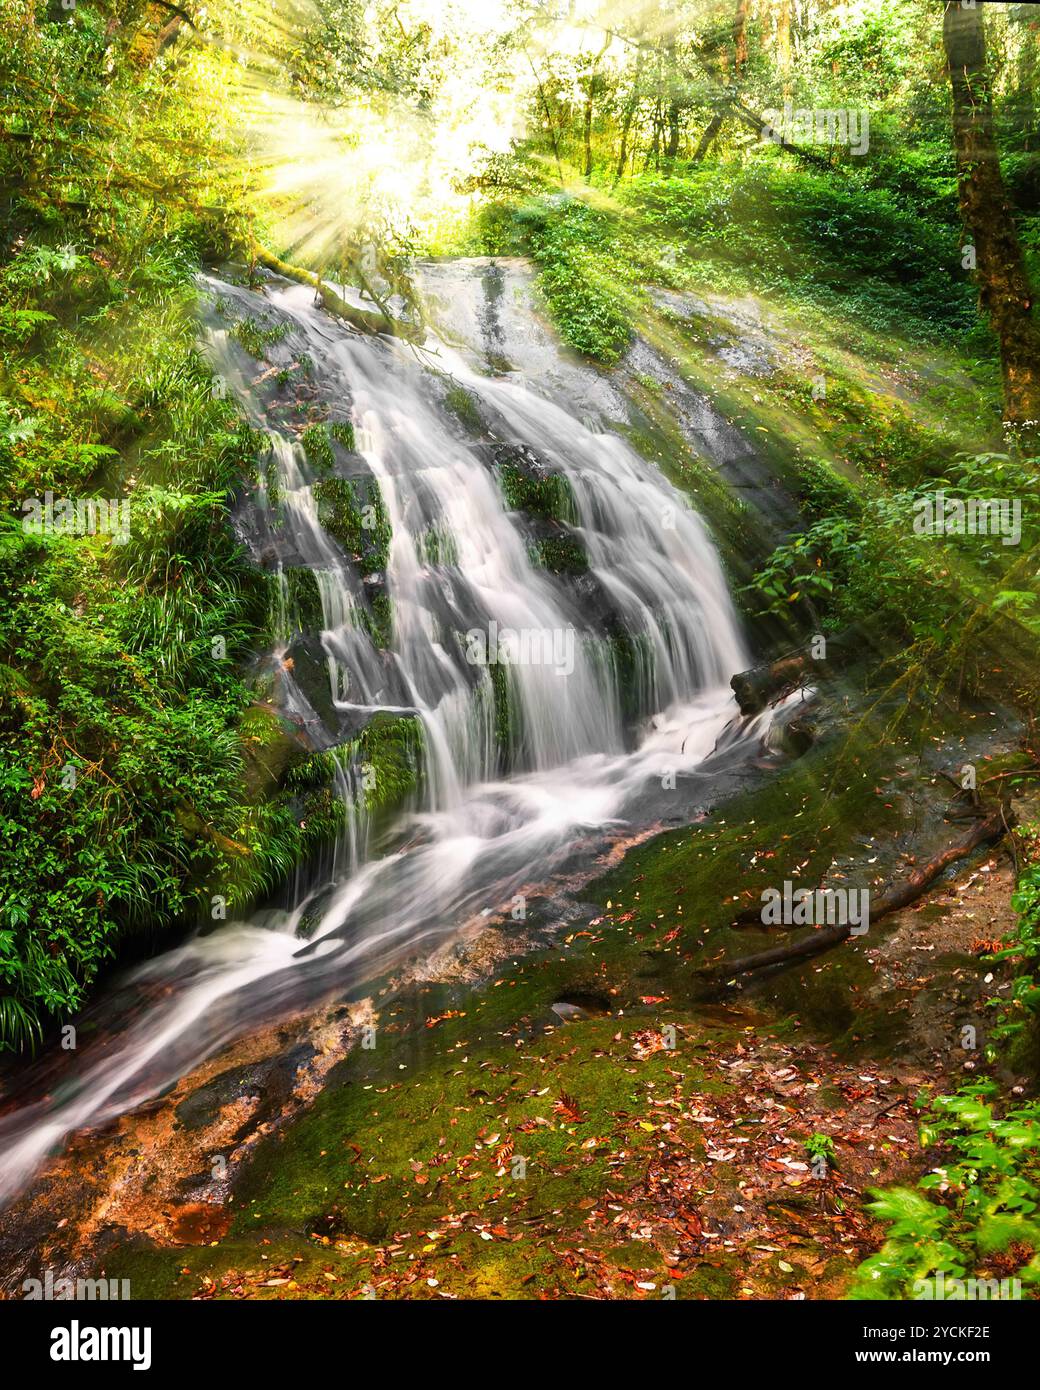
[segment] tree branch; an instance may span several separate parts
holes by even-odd
[[[873,904],[870,913],[871,924],[919,899],[950,865],[966,857],[982,844],[999,841],[1009,831],[1015,820],[1003,802],[1000,807],[975,824],[962,840],[949,847],[900,883],[889,886]],[[798,941],[734,960],[704,967],[697,973],[712,978],[728,978],[819,954],[844,941],[851,935],[852,924],[833,925],[814,932]]]

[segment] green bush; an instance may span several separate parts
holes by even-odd
[[[916,1188],[896,1187],[875,1193],[870,1211],[889,1226],[883,1248],[860,1265],[850,1298],[905,1298],[921,1294],[914,1283],[942,1274],[952,1279],[1018,1278],[1026,1289],[1040,1285],[1040,1102],[1033,1101],[1009,1107],[999,1116],[990,1103],[997,1091],[996,1083],[986,1080],[933,1100],[925,1112],[921,1133],[922,1148],[939,1150],[940,1164],[919,1180]]]
[[[867,176],[843,167],[840,173],[815,172],[767,157],[753,162],[693,166],[669,176],[648,173],[623,184],[620,193],[643,229],[663,240],[681,240],[685,261],[693,272],[707,260],[732,269],[741,283],[753,278],[756,291],[782,290],[788,298],[802,298],[884,330],[896,327],[912,336],[969,330],[977,323],[974,289],[959,264],[959,231],[954,197],[948,196],[936,211],[924,216],[917,198],[867,183]]]
[[[631,273],[628,263],[617,257],[609,219],[582,202],[570,201],[547,205],[541,216],[533,213],[529,247],[540,269],[539,284],[563,340],[582,354],[608,365],[617,362],[631,340],[631,316],[623,288]]]
[[[1034,864],[1027,867],[1020,876],[1011,902],[1018,916],[1014,939],[1011,945],[992,954],[988,959],[994,962],[1010,959],[1016,962],[1018,970],[1006,997],[995,997],[988,1002],[997,1012],[997,1021],[990,1030],[988,1054],[993,1061],[998,1045],[1016,1044],[1031,1033],[1035,1035],[1040,1008],[1040,982],[1037,977],[1040,966],[1040,864]]]

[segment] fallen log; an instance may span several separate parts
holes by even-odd
[[[254,242],[252,248],[253,257],[261,264],[286,278],[291,279],[314,288],[324,308],[329,312],[345,320],[360,331],[370,334],[386,334],[410,341],[420,341],[424,334],[415,326],[393,318],[381,312],[364,310],[348,303],[317,275],[305,269],[283,261]]]
[[[900,883],[890,886],[872,903],[869,920],[871,924],[909,905],[920,897],[950,865],[966,857],[983,844],[998,842],[1009,830],[1015,819],[1005,803],[976,822],[966,836],[943,851]],[[815,955],[841,943],[851,935],[852,923],[833,925],[816,931],[798,941],[734,960],[703,967],[698,973],[711,978],[728,978]]]
[[[790,693],[806,682],[816,665],[812,658],[806,653],[796,653],[789,656],[751,668],[732,677],[730,683],[735,695],[741,714],[746,716],[758,714],[775,699]]]

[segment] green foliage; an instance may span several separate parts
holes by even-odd
[[[314,632],[321,631],[324,621],[321,593],[317,579],[313,571],[303,567],[289,567],[284,571],[285,597],[287,615],[295,630]]]
[[[384,570],[387,563],[392,532],[390,522],[377,481],[373,477],[363,482],[333,477],[324,479],[314,485],[313,494],[318,505],[320,524],[337,540],[347,554],[374,570]]]
[[[989,1000],[990,1007],[997,1011],[997,1021],[990,1030],[987,1052],[991,1060],[995,1057],[997,1045],[1005,1045],[1024,1039],[1027,1034],[1035,1033],[1040,1012],[1040,982],[1037,977],[1040,966],[1040,864],[1032,864],[1025,868],[1019,878],[1011,903],[1019,917],[1012,944],[992,954],[988,959],[995,962],[1010,959],[1015,961],[1018,971],[1006,995],[995,997]]]
[[[354,451],[356,447],[356,441],[354,427],[350,421],[335,421],[329,423],[328,429],[330,437],[349,451]]]
[[[0,616],[0,1048],[32,1046],[48,1018],[65,1018],[84,1002],[92,982],[126,934],[208,916],[210,897],[220,894],[233,909],[275,885],[298,861],[305,835],[285,798],[263,799],[274,775],[258,769],[251,695],[240,673],[266,639],[267,587],[246,563],[228,522],[232,488],[257,467],[257,438],[229,402],[215,399],[210,371],[196,350],[194,271],[220,238],[192,202],[206,202],[216,107],[204,98],[205,73],[197,66],[185,92],[184,69],[156,59],[161,13],[125,25],[102,4],[80,3],[59,25],[32,18],[20,0],[0,0],[4,29],[0,65],[8,139],[0,147],[5,198],[0,220],[5,249],[0,275],[0,470],[10,507],[0,519],[0,582],[6,601]],[[22,513],[50,490],[56,499],[116,499],[128,512],[129,535],[26,530]],[[184,102],[192,109],[191,136],[184,134]]]
[[[468,429],[475,432],[482,428],[482,422],[479,410],[472,394],[460,385],[453,383],[445,394],[444,403]]]
[[[930,477],[914,486],[887,490],[883,481],[866,480],[860,496],[824,465],[810,465],[805,478],[810,512],[818,517],[807,530],[776,549],[745,591],[758,597],[765,611],[777,612],[802,599],[809,600],[827,627],[838,629],[853,623],[868,623],[883,631],[942,644],[949,624],[963,613],[966,600],[1005,615],[1030,641],[1040,637],[1040,614],[1035,590],[1014,579],[1040,539],[1040,519],[1030,504],[1038,461],[988,454],[955,458],[940,478]],[[1018,545],[1004,545],[999,535],[930,534],[914,525],[928,517],[924,505],[940,491],[950,501],[1002,499],[1021,504],[1021,535]]]
[[[815,1132],[806,1139],[804,1147],[810,1162],[823,1158],[827,1164],[832,1166],[836,1164],[836,1154],[833,1138],[825,1134]]]
[[[533,517],[558,521],[566,521],[575,519],[574,501],[568,481],[563,474],[547,474],[542,476],[523,469],[512,463],[505,462],[498,469],[500,485],[508,507],[512,510],[524,512]]]
[[[314,423],[307,427],[300,436],[300,441],[308,461],[319,475],[326,475],[331,472],[334,462],[330,439],[330,430],[325,423]]]
[[[973,287],[959,264],[956,208],[951,184],[940,214],[923,215],[916,197],[868,183],[867,178],[843,167],[840,176],[765,159],[752,163],[689,167],[668,176],[647,173],[625,184],[620,192],[645,234],[672,248],[670,279],[678,285],[712,279],[719,287],[739,288],[751,282],[758,293],[781,291],[785,299],[852,316],[870,327],[928,339],[940,332],[967,332],[976,322]]]
[[[899,1187],[877,1192],[870,1210],[889,1226],[882,1249],[860,1265],[851,1298],[892,1298],[912,1296],[915,1281],[941,1273],[951,1278],[1018,1278],[1026,1289],[1040,1285],[1040,1103],[1036,1100],[1005,1106],[1001,1115],[992,1106],[998,1091],[995,1081],[983,1080],[932,1100],[925,1111],[920,1138],[923,1149],[940,1148],[942,1164],[920,1178],[915,1189]],[[1019,917],[1013,944],[987,957],[989,963],[1013,958],[1020,967],[1007,992],[988,1001],[998,1014],[985,1051],[990,1062],[1018,1047],[1029,1033],[1035,1038],[1040,996],[1036,973],[1040,952],[1040,864],[1024,868],[1011,901]]]
[[[631,315],[622,289],[631,272],[624,261],[612,254],[610,220],[583,202],[567,201],[528,211],[527,240],[530,252],[540,267],[539,284],[555,322],[565,342],[583,354],[609,366],[618,361],[631,339]]]
[[[264,360],[266,348],[282,340],[288,331],[288,324],[278,323],[268,326],[260,320],[249,317],[238,320],[230,331],[230,336],[240,343],[249,354],[260,360]]]
[[[894,1298],[915,1296],[914,1283],[941,1273],[954,1279],[1016,1277],[1029,1289],[1040,1283],[1040,1102],[1032,1101],[1006,1108],[999,1116],[990,1103],[997,1092],[997,1084],[988,1080],[963,1087],[956,1094],[935,1098],[925,1111],[921,1133],[922,1148],[938,1148],[943,1162],[919,1180],[916,1188],[897,1187],[876,1193],[869,1209],[889,1227],[882,1249],[862,1263],[851,1298]]]
[[[10,513],[0,525],[0,582],[10,598],[0,621],[0,847],[0,1041],[21,1047],[38,1035],[42,1015],[68,1016],[124,933],[192,916],[211,892],[241,903],[285,868],[286,824],[250,805],[243,788],[244,757],[236,722],[250,697],[235,670],[251,651],[265,614],[262,589],[243,563],[226,518],[230,490],[253,449],[253,435],[211,391],[209,374],[195,354],[190,318],[172,318],[165,303],[137,297],[127,351],[107,357],[106,375],[132,465],[97,437],[106,426],[96,395],[78,389],[98,351],[92,333],[59,326],[77,289],[55,274],[26,276],[24,263],[47,264],[33,249],[8,264],[0,294],[24,294],[27,282],[48,316],[31,356],[23,356],[18,380],[5,379],[7,428],[0,463],[14,496],[32,497],[47,487],[65,494],[119,495],[130,507],[130,533],[124,544],[106,535],[29,534]],[[113,266],[105,277],[121,308],[120,269]],[[21,401],[38,401],[40,414],[29,418]],[[126,274],[140,280],[140,254]],[[130,442],[126,420],[138,422]]]
[[[425,747],[422,725],[418,719],[408,716],[399,716],[381,712],[372,717],[355,742],[346,746],[346,754],[359,765],[364,777],[365,769],[369,770],[368,784],[362,783],[364,803],[370,813],[387,813],[417,799],[422,787]]]
[[[576,575],[586,572],[589,566],[588,557],[582,545],[576,537],[568,535],[554,535],[534,540],[529,547],[533,563],[558,575]]]
[[[432,522],[416,538],[416,546],[422,562],[429,565],[450,565],[457,562],[457,541],[453,533],[447,528]]]

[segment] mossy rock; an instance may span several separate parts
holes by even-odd
[[[534,564],[557,575],[575,575],[585,573],[589,567],[588,556],[581,542],[574,536],[567,534],[558,534],[533,540],[529,545],[529,551]]]
[[[407,802],[417,799],[423,785],[425,744],[421,722],[414,716],[380,712],[375,714],[358,737],[349,745],[352,757],[361,769],[363,793],[367,809],[373,813],[387,814],[397,810]]]
[[[622,717],[629,723],[645,716],[650,706],[650,675],[653,659],[652,645],[647,634],[633,634],[617,626],[600,637],[586,639],[586,648],[590,656],[608,670],[620,701]]]
[[[338,543],[349,557],[373,570],[384,570],[388,560],[391,535],[390,523],[377,482],[373,479],[363,481],[329,477],[313,485],[313,495],[317,504],[320,524]]]
[[[312,423],[300,434],[300,442],[308,462],[320,476],[327,476],[332,470],[335,462],[332,450],[329,428],[326,423]]]
[[[573,495],[566,477],[561,474],[538,474],[532,469],[521,468],[516,462],[504,462],[498,466],[499,482],[508,507],[532,517],[558,521],[572,521],[576,519],[576,509]]]
[[[242,750],[247,799],[254,804],[270,793],[271,789],[282,784],[288,773],[309,757],[297,731],[274,710],[262,705],[252,705],[242,714],[238,731]]]
[[[390,646],[393,635],[393,604],[391,598],[383,589],[370,596],[366,616],[369,634],[376,646],[384,650]]]
[[[331,439],[346,449],[352,452],[356,450],[356,438],[353,424],[349,421],[333,421],[328,423],[328,431]]]
[[[264,360],[266,348],[282,340],[288,332],[288,323],[268,325],[262,320],[248,317],[239,321],[230,331],[230,335],[252,356],[260,360]]]
[[[285,598],[288,618],[294,631],[320,632],[324,626],[324,617],[320,589],[314,572],[310,568],[293,566],[283,570],[286,588]]]
[[[356,449],[355,431],[350,421],[319,421],[309,425],[299,437],[309,464],[322,477],[326,477],[333,471],[336,461],[333,444],[337,444],[351,453]]]
[[[492,693],[495,740],[503,770],[508,770],[511,764],[514,746],[519,742],[520,732],[518,725],[520,711],[518,704],[514,714],[514,704],[510,696],[508,667],[493,662],[488,668]]]
[[[483,421],[477,404],[472,394],[460,385],[454,383],[445,394],[444,404],[470,432],[476,433],[483,430]]]

